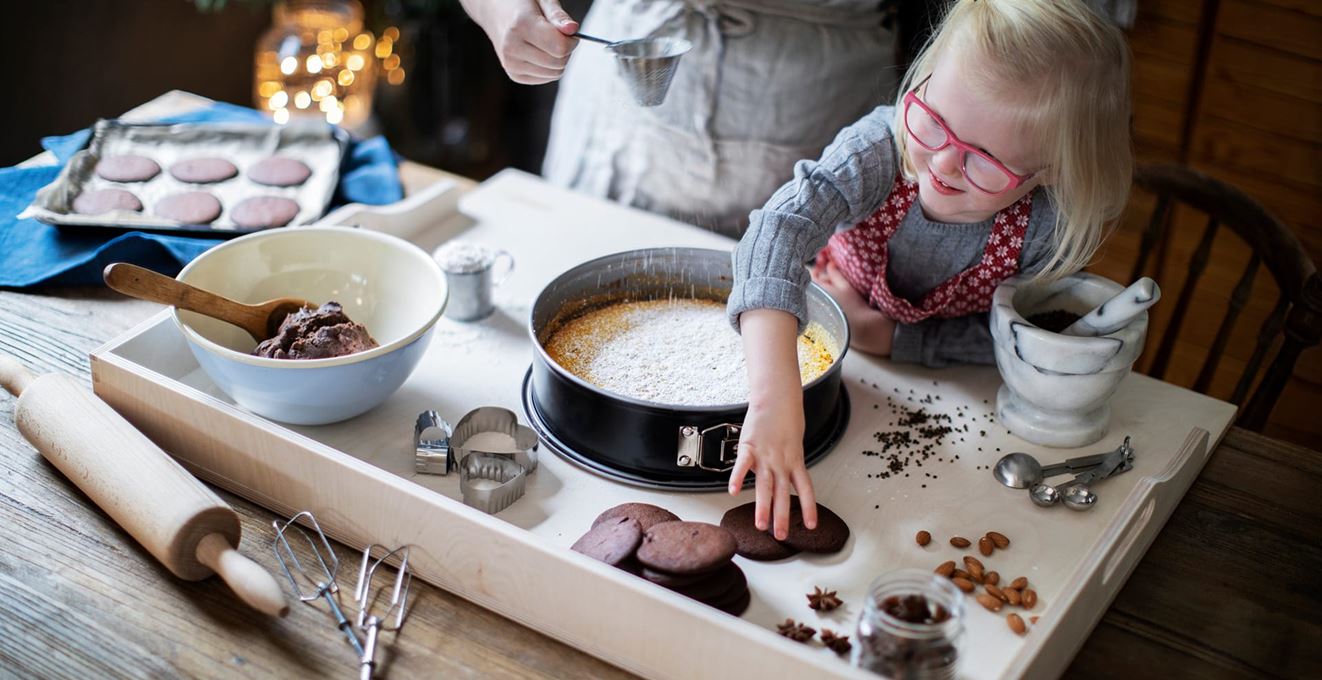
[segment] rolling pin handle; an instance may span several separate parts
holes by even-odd
[[[261,612],[272,616],[283,617],[288,614],[289,609],[280,586],[267,570],[240,553],[219,533],[210,533],[198,543],[197,557],[200,562],[215,571],[246,604]]]
[[[17,398],[35,378],[20,362],[8,355],[0,354],[0,386]]]

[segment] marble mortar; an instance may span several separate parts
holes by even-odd
[[[1029,442],[1049,447],[1072,448],[1093,444],[1107,433],[1110,414],[1109,401],[1143,349],[1149,314],[1144,310],[1116,332],[1094,337],[1074,337],[1051,332],[1030,324],[1025,318],[1044,312],[1061,310],[1083,315],[1123,291],[1124,287],[1104,277],[1081,272],[1053,282],[1030,283],[1029,277],[1014,277],[1001,283],[994,292],[990,318],[996,362],[1004,383],[997,394],[997,418],[1013,434]]]

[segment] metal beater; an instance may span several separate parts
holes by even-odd
[[[406,613],[408,590],[411,583],[411,572],[409,568],[409,546],[405,545],[386,552],[383,556],[374,560],[370,556],[375,547],[385,551],[386,547],[374,544],[364,549],[355,592],[358,612],[355,623],[365,635],[364,651],[360,658],[360,680],[371,680],[375,671],[375,649],[380,630],[396,631],[400,629]],[[381,595],[385,592],[385,587],[379,588],[374,595],[371,588],[373,577],[378,567],[384,562],[393,558],[397,559],[399,564],[385,609],[379,616],[372,611]],[[393,624],[386,623],[393,612],[395,616]]]
[[[277,533],[272,545],[276,556],[289,580],[294,592],[302,602],[311,603],[318,599],[325,599],[340,629],[360,659],[364,657],[364,648],[355,634],[351,624],[344,614],[337,600],[339,590],[336,580],[339,562],[325,534],[321,529],[314,516],[308,511],[302,511],[282,524],[276,520],[272,523]],[[305,568],[296,555],[285,534],[291,528],[296,530],[306,541],[320,568],[319,576]],[[305,518],[319,539],[319,543],[295,523],[301,518]]]

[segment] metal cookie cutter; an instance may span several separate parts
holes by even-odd
[[[510,410],[498,407],[487,406],[474,409],[460,419],[450,436],[450,451],[461,461],[471,453],[485,453],[510,459],[524,467],[528,473],[535,472],[538,462],[537,452],[539,441],[536,431],[529,427],[519,424],[517,416]],[[473,436],[485,432],[496,432],[508,435],[514,442],[515,453],[501,452],[481,451],[464,446]]]
[[[490,514],[498,513],[522,497],[526,489],[527,469],[511,458],[484,452],[475,452],[464,456],[459,466],[460,472],[460,487],[464,503]],[[472,482],[479,479],[497,482],[496,486],[488,488],[477,488]]]
[[[458,464],[451,446],[452,429],[449,423],[442,419],[437,412],[429,410],[419,414],[415,427],[414,437],[415,453],[415,473],[446,475]]]

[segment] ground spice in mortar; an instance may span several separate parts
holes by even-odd
[[[1079,319],[1081,315],[1063,310],[1053,310],[1035,314],[1026,318],[1027,322],[1044,330],[1055,333],[1059,333]]]

